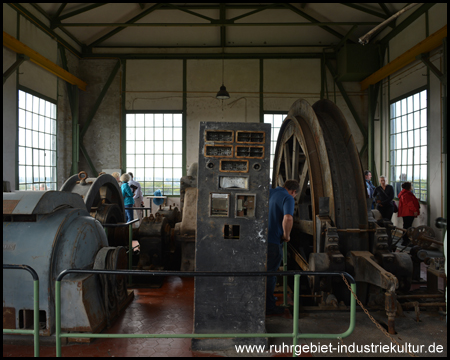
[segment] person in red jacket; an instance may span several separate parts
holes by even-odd
[[[411,182],[406,182],[401,185],[402,186],[402,190],[398,196],[399,200],[398,209],[398,217],[403,217],[403,229],[407,230],[407,229],[411,227],[415,217],[417,217],[420,213],[420,208],[418,200],[412,192],[411,189]],[[410,242],[405,233],[403,236],[402,246],[407,246]]]

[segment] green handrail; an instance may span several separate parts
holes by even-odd
[[[175,272],[131,270],[126,271],[112,270],[82,270],[74,269],[63,271],[58,277],[55,283],[55,313],[56,317],[55,321],[56,329],[56,356],[61,357],[61,337],[70,338],[266,338],[270,337],[274,338],[293,337],[294,350],[299,338],[343,338],[349,336],[353,331],[355,326],[356,302],[353,297],[350,305],[350,325],[347,331],[341,334],[299,334],[298,330],[300,275],[339,275],[343,274],[349,277],[352,281],[351,288],[356,293],[356,285],[352,277],[346,273],[340,272],[335,273],[325,272],[305,272],[301,271],[293,272],[284,272],[281,274],[294,275],[294,300],[293,329],[293,333],[277,333],[213,334],[101,334],[79,333],[61,333],[61,280],[63,276],[70,272],[84,273],[111,274],[121,275],[131,273],[138,275],[152,276],[157,275],[196,276],[270,276],[275,274],[270,272],[257,272],[253,273],[245,272],[232,272],[228,273],[220,272],[201,273],[185,272]],[[293,350],[293,357],[297,353]]]
[[[39,357],[40,350],[39,339],[39,279],[37,274],[34,269],[29,266],[25,265],[18,265],[4,264],[2,269],[19,269],[26,270],[32,274],[33,278],[33,311],[34,309],[33,318],[33,330],[7,329],[3,329],[3,334],[33,334],[34,338],[34,356]]]
[[[287,276],[283,276],[283,302],[282,306],[286,307],[288,306],[287,301]],[[287,271],[287,242],[284,242],[283,245],[283,271]]]

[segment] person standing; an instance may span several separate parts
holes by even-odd
[[[403,217],[403,229],[407,230],[407,229],[411,227],[415,218],[420,214],[420,207],[418,199],[414,195],[411,190],[411,182],[405,182],[400,186],[402,186],[402,190],[398,196],[399,200],[398,211],[398,217]],[[405,232],[403,238],[402,245],[407,246],[410,241]]]
[[[380,186],[376,187],[374,191],[373,196],[376,200],[377,205],[377,209],[381,214],[384,219],[391,221],[392,216],[394,211],[394,208],[392,203],[394,196],[394,190],[392,186],[386,183],[386,177],[382,174],[379,179],[380,179]]]
[[[142,192],[140,183],[136,181],[134,181],[134,177],[132,172],[128,172],[131,178],[129,182],[129,186],[133,185],[137,188],[135,192],[134,193],[134,207],[137,208],[141,208],[143,201],[143,194]],[[140,219],[138,220],[140,221],[135,224],[137,228],[138,227],[142,218],[142,210],[134,210],[135,219],[136,218]]]
[[[130,179],[130,175],[126,173],[125,173],[119,178],[122,182],[121,188],[124,201],[126,217],[127,222],[129,222],[133,220],[133,210],[131,209],[134,205],[134,202],[133,193],[128,183]]]
[[[373,195],[375,188],[375,187],[371,181],[372,175],[370,171],[368,170],[367,169],[364,173],[366,186],[368,197],[373,199],[374,196]],[[374,209],[374,204],[372,201],[372,207],[370,208]]]
[[[293,219],[295,204],[295,197],[299,189],[299,183],[295,180],[287,180],[283,187],[278,187],[274,189],[270,189],[269,206],[269,220],[268,243],[267,271],[277,271],[281,263],[283,250],[282,245],[283,241],[287,242],[290,241],[290,233],[293,226]],[[279,314],[284,313],[284,307],[276,307],[276,300],[274,293],[276,282],[276,276],[267,276],[267,282],[266,305],[266,315]]]

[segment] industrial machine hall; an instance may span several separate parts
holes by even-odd
[[[447,3],[3,3],[3,357],[293,357],[447,357]]]

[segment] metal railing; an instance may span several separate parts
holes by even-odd
[[[39,277],[34,269],[27,265],[23,265],[3,264],[3,269],[19,269],[28,271],[32,275],[33,279],[33,284],[34,288],[33,297],[34,304],[33,309],[33,330],[7,329],[3,329],[3,334],[33,334],[34,338],[34,356],[39,358],[39,294]]]
[[[289,337],[293,337],[293,349],[295,349],[298,339],[313,338],[343,338],[348,336],[353,332],[355,325],[356,303],[355,297],[351,296],[350,307],[350,324],[348,329],[344,333],[338,334],[299,334],[298,324],[299,314],[299,302],[300,280],[300,275],[337,276],[344,276],[350,280],[352,290],[356,293],[356,283],[352,276],[344,272],[316,272],[294,271],[272,272],[187,272],[165,271],[120,270],[93,270],[67,269],[60,273],[57,278],[55,283],[56,347],[56,356],[61,357],[61,338],[266,338],[271,337],[275,338]],[[294,276],[294,298],[293,321],[293,329],[292,333],[254,333],[224,334],[102,334],[80,333],[61,333],[61,280],[69,273],[118,275],[169,276],[191,277],[202,276],[228,277],[241,276],[275,276],[279,275],[288,276]],[[297,353],[293,350],[293,357]]]

